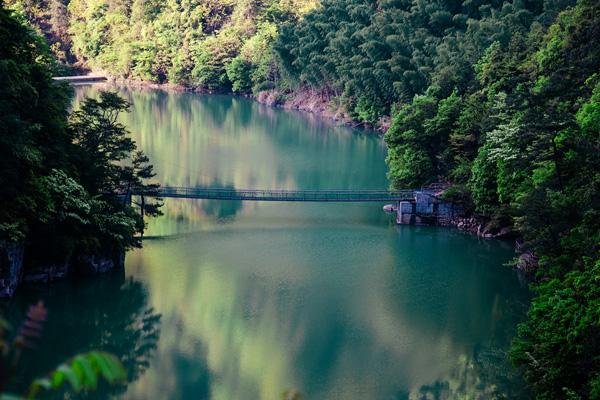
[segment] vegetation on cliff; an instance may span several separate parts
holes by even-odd
[[[147,180],[153,177],[152,169],[143,153],[137,151],[124,126],[117,122],[117,115],[128,108],[128,104],[114,93],[103,93],[99,99],[87,99],[79,110],[68,115],[70,98],[68,88],[54,82],[51,78],[54,62],[43,40],[4,9],[0,7],[0,74],[6,79],[0,89],[0,199],[3,206],[0,210],[0,243],[21,242],[26,246],[25,254],[26,266],[43,262],[63,262],[68,255],[105,253],[112,254],[140,244],[136,235],[144,230],[144,223],[138,212],[123,198],[115,195],[136,189],[154,190],[156,186],[147,184]],[[156,204],[150,204],[145,211],[150,214],[157,214]]]
[[[271,0],[261,1],[237,0],[185,1],[103,0],[43,0],[39,1],[7,0],[10,6],[25,16],[49,38],[56,56],[64,63],[84,65],[91,68],[104,70],[113,76],[155,82],[201,87],[212,90],[230,90],[249,92],[253,86],[278,79],[280,71],[272,46],[283,21],[295,21],[305,12],[315,7],[317,0]]]
[[[75,0],[55,3],[56,13],[20,0],[11,0],[11,5],[47,34],[57,55],[67,61],[69,54],[90,66],[123,77],[248,93],[271,89],[284,93],[304,88],[323,95],[361,121],[376,124],[383,116],[393,117],[386,136],[390,181],[401,189],[443,180],[453,185],[446,196],[500,226],[510,224],[518,229],[527,247],[539,257],[533,303],[511,351],[511,357],[524,372],[537,398],[600,398],[600,356],[598,300],[600,225],[600,47],[600,3],[595,0],[378,0],[322,0],[318,6],[312,0],[215,0],[207,1]],[[130,237],[142,227],[134,212],[102,195],[138,182],[146,158],[140,154],[129,171],[115,163],[132,156],[132,144],[122,140],[124,128],[117,124],[111,132],[116,149],[100,156],[86,140],[88,128],[110,122],[126,105],[110,94],[89,102],[67,122],[65,91],[51,84],[47,72],[52,63],[41,42],[4,13],[0,34],[3,41],[1,70],[9,83],[0,94],[2,113],[0,163],[3,204],[12,205],[0,211],[0,233],[10,240],[51,235],[60,246],[95,248],[99,237],[123,247],[134,245]],[[59,202],[66,192],[69,202]]]
[[[395,186],[417,185],[442,180],[453,182],[458,199],[470,205],[474,212],[516,227],[527,245],[539,258],[533,302],[527,320],[522,324],[511,351],[513,361],[523,368],[537,398],[600,398],[599,328],[597,283],[600,237],[600,191],[600,51],[596,44],[600,38],[600,3],[592,0],[581,0],[556,16],[548,27],[541,23],[533,23],[528,30],[514,30],[510,41],[494,41],[474,65],[474,74],[466,87],[454,86],[450,93],[435,82],[410,102],[400,106],[387,133],[389,174]]]
[[[391,112],[391,126],[387,133],[389,176],[394,187],[407,188],[442,181],[454,184],[446,196],[490,220],[490,225],[517,227],[528,249],[539,257],[533,303],[527,320],[521,326],[511,352],[512,359],[522,368],[537,398],[600,398],[600,375],[596,286],[599,254],[600,116],[600,3],[593,0],[565,1],[377,1],[323,1],[321,8],[307,15],[300,23],[283,27],[276,46],[286,70],[298,83],[325,90],[340,98],[359,120],[373,122]]]

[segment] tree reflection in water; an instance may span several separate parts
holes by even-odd
[[[504,307],[505,311],[499,315],[497,335],[486,344],[476,345],[471,357],[460,356],[450,374],[445,378],[420,387],[417,392],[397,396],[398,399],[417,400],[444,400],[477,399],[483,400],[492,399],[524,399],[530,397],[520,372],[510,364],[506,349],[514,333],[517,321],[521,320],[526,311],[527,303],[516,299],[507,299]]]
[[[508,365],[505,351],[489,349],[469,359],[463,356],[459,359],[454,370],[449,378],[445,380],[439,380],[431,384],[422,386],[417,393],[399,395],[397,399],[418,400],[448,400],[471,399],[515,399],[524,398],[525,392],[523,385],[516,386],[514,382],[519,380],[516,371]]]
[[[213,200],[207,199],[202,201],[201,206],[205,214],[214,218],[221,223],[233,219],[236,215],[243,207],[242,201],[238,200]],[[213,183],[208,187],[215,188],[232,190],[236,189],[233,184],[223,184],[213,179]]]
[[[27,351],[24,355],[18,375],[12,383],[12,389],[16,392],[22,392],[33,378],[45,375],[49,371],[75,354],[96,349],[114,353],[123,363],[127,372],[127,382],[115,387],[102,387],[94,393],[80,394],[75,398],[101,399],[124,393],[128,385],[140,377],[149,366],[159,338],[161,316],[148,306],[148,298],[146,286],[135,279],[125,279],[123,270],[114,274],[94,278],[80,282],[63,282],[46,286],[37,286],[25,287],[22,294],[16,299],[3,305],[5,316],[13,326],[18,326],[24,315],[28,305],[43,299],[49,312],[43,335],[35,349]],[[73,398],[72,395],[63,394],[63,398]],[[57,398],[55,392],[52,398]]]

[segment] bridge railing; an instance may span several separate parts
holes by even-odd
[[[243,200],[288,201],[390,201],[413,199],[415,191],[409,190],[396,191],[374,190],[265,190],[246,189],[212,188],[174,187],[169,187],[162,187],[155,192],[151,193],[133,193],[149,196],[164,197],[191,198]]]

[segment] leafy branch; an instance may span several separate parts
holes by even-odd
[[[8,323],[0,318],[0,388],[0,400],[35,399],[42,390],[57,390],[67,388],[77,393],[82,391],[95,390],[98,386],[99,381],[103,380],[110,384],[115,384],[126,380],[126,371],[117,357],[109,353],[98,351],[92,351],[76,355],[52,371],[45,377],[36,379],[31,383],[24,396],[3,392],[6,385],[16,372],[23,350],[34,348],[36,343],[42,336],[44,324],[47,317],[47,310],[41,301],[34,305],[30,306],[23,322],[17,334],[12,341],[5,338],[5,334],[11,329]]]

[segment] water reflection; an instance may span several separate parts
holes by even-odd
[[[520,394],[513,391],[515,380],[502,355],[527,302],[526,293],[513,273],[501,265],[513,256],[511,246],[496,242],[482,242],[454,231],[422,227],[398,227],[381,211],[381,204],[341,204],[242,202],[166,199],[163,217],[150,221],[148,235],[159,239],[145,242],[145,248],[127,255],[127,274],[147,284],[149,305],[162,314],[162,334],[152,364],[141,378],[128,387],[124,399],[168,398],[173,399],[281,399],[285,391],[298,391],[307,399],[402,399],[474,397],[492,399],[497,391],[518,399]],[[386,189],[385,146],[380,138],[318,120],[263,107],[244,99],[144,91],[122,91],[134,104],[132,112],[123,118],[142,148],[149,154],[164,185],[269,189]]]
[[[201,202],[201,206],[203,211],[206,216],[210,216],[214,218],[218,221],[223,222],[231,219],[243,208],[243,202],[239,200],[216,200],[208,199]],[[230,190],[236,189],[231,185],[225,185],[215,180],[209,186],[209,188],[225,189]]]
[[[510,368],[506,361],[506,354],[504,350],[491,348],[475,354],[470,359],[462,355],[457,361],[454,369],[449,373],[449,377],[445,380],[439,380],[431,384],[424,385],[416,391],[400,395],[396,398],[411,400],[444,400],[475,399],[495,399],[504,398],[511,399],[528,398],[529,394],[521,384],[516,385],[515,381],[519,382],[519,377],[516,372]]]
[[[216,181],[240,189],[353,189],[385,189],[388,185],[385,175],[385,145],[379,138],[313,118],[308,118],[262,106],[244,99],[225,96],[206,96],[188,93],[172,94],[160,91],[134,91],[124,90],[120,93],[133,103],[132,112],[123,117],[123,122],[131,129],[135,139],[157,167],[158,179],[166,186],[198,186],[207,187]],[[77,92],[78,101],[85,96],[96,95],[99,87],[93,86]]]
[[[76,354],[93,350],[103,350],[116,354],[121,360],[127,372],[127,383],[111,387],[103,386],[100,391],[76,397],[80,398],[108,398],[110,394],[124,393],[128,385],[141,377],[149,366],[159,339],[161,316],[148,306],[148,295],[146,287],[140,281],[130,278],[126,279],[122,273],[116,273],[97,281],[88,280],[78,283],[64,282],[49,286],[37,286],[24,288],[19,297],[4,306],[7,310],[3,313],[14,326],[18,326],[23,319],[28,306],[42,299],[48,310],[48,319],[44,326],[43,336],[35,349],[25,352],[17,379],[13,383],[15,392],[22,392],[33,378],[42,376]],[[69,395],[64,394],[64,398],[73,398]],[[57,398],[54,393],[48,398]]]
[[[423,228],[402,233],[408,240],[397,246],[388,246],[395,234],[387,229],[377,227],[341,230],[325,224],[318,235],[306,234],[303,229],[275,230],[257,227],[243,231],[225,227],[217,228],[209,234],[187,235],[172,241],[158,241],[129,257],[128,272],[149,281],[154,306],[165,315],[165,328],[158,352],[159,363],[154,365],[144,381],[131,387],[126,397],[142,399],[156,392],[174,398],[191,398],[197,394],[193,386],[167,385],[158,378],[170,370],[178,377],[181,366],[172,359],[174,354],[185,358],[210,381],[208,399],[279,399],[286,389],[295,388],[311,399],[383,399],[404,394],[413,398],[438,393],[439,398],[458,398],[466,393],[487,398],[498,392],[514,393],[514,376],[502,356],[526,301],[515,286],[514,276],[505,273],[494,259],[506,253],[496,248],[485,257],[472,257],[476,243],[471,237]],[[165,268],[170,265],[184,266],[169,270],[169,278],[165,280]],[[451,253],[451,249],[468,249],[464,252]],[[422,253],[423,247],[429,248],[429,253]]]

